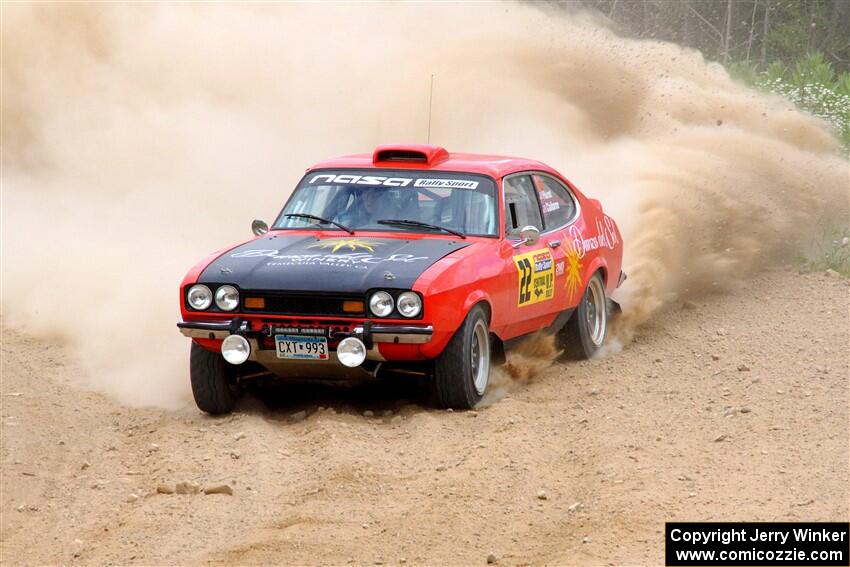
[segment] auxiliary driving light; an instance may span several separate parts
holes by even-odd
[[[361,365],[366,357],[366,348],[364,344],[361,340],[354,337],[348,337],[341,340],[337,348],[337,357],[342,364],[348,367],[355,367]]]
[[[221,347],[221,352],[224,359],[230,364],[237,365],[244,363],[248,358],[250,354],[250,346],[246,338],[240,335],[230,335],[223,340]]]

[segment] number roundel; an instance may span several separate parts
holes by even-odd
[[[518,270],[518,293],[517,306],[522,307],[552,299],[554,295],[554,264],[551,252],[547,248],[543,248],[518,255],[513,258]]]

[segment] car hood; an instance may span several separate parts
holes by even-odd
[[[228,251],[216,259],[203,271],[198,279],[199,283],[234,284],[244,290],[312,291],[318,292],[360,293],[373,288],[412,288],[415,281],[426,269],[442,258],[469,245],[465,242],[441,238],[351,237],[320,238],[313,235],[280,235],[276,234],[255,239]]]

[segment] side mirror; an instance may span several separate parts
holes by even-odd
[[[267,233],[269,229],[267,224],[264,220],[256,219],[252,221],[251,229],[254,235],[259,236]]]
[[[524,226],[520,231],[520,238],[522,239],[513,246],[516,248],[523,244],[531,246],[537,243],[540,238],[540,230],[536,227],[532,225]]]

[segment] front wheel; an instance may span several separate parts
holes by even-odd
[[[557,336],[558,342],[567,357],[574,360],[588,359],[595,355],[602,347],[607,336],[608,301],[601,275],[597,272],[590,280],[580,301],[575,311],[567,323]]]
[[[487,318],[483,308],[477,305],[469,313],[463,323],[444,350],[437,358],[435,364],[435,382],[438,401],[442,407],[460,409],[472,409],[483,397],[489,382],[491,355],[489,330]]]
[[[239,390],[236,380],[236,372],[234,367],[226,362],[221,354],[209,351],[193,342],[191,346],[190,359],[190,374],[193,396],[199,409],[210,414],[223,414],[231,412],[235,405],[239,395]]]

